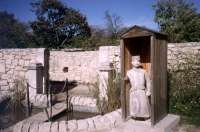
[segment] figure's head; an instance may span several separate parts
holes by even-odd
[[[131,62],[134,68],[135,67],[140,67],[141,66],[140,57],[141,56],[132,56],[132,62]]]

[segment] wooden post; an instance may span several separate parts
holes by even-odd
[[[152,35],[150,39],[150,51],[151,49],[150,56],[151,67],[150,71],[151,75],[150,73],[150,79],[151,77],[152,81],[154,76],[153,75],[153,69],[154,65],[153,61],[154,57],[154,52],[155,54],[154,50],[155,36]],[[153,81],[152,82],[151,97],[151,125],[153,126],[155,123],[155,111],[154,113],[155,109],[154,111],[155,104],[154,99],[154,88],[153,90],[154,83],[153,85],[154,81]]]
[[[31,114],[31,109],[29,97],[29,84],[27,82],[27,88],[26,86],[27,90],[26,88],[27,92],[27,104],[28,112],[28,116],[32,115]]]
[[[50,57],[49,49],[45,49],[44,52],[44,71],[43,69],[44,75],[44,90],[45,88],[44,93],[46,93],[47,95],[49,88],[49,57],[50,59],[49,55]]]
[[[123,39],[121,39],[120,42],[121,58],[121,105],[122,113],[122,117],[125,122],[127,114],[126,111],[126,98],[125,93],[126,95],[125,86],[125,79],[124,81],[125,74],[124,59],[125,59],[124,56],[124,48],[125,50]]]

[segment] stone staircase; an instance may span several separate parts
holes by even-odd
[[[73,107],[74,112],[75,111],[86,112],[97,113],[98,111],[96,104],[97,104],[97,100],[98,99],[94,98],[93,94],[93,90],[91,89],[94,87],[87,85],[79,85],[75,87],[74,88],[69,90],[69,96],[68,100]],[[55,96],[55,100],[60,101],[65,101],[66,99],[66,93],[60,93],[56,95]]]

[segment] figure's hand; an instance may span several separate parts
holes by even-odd
[[[146,91],[146,96],[150,96],[151,95],[150,91]]]
[[[125,78],[124,76],[124,80],[127,81],[130,79],[126,76]]]
[[[132,87],[129,92],[132,93],[130,92],[134,92],[134,89]]]

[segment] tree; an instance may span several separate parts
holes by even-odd
[[[2,12],[0,12],[0,48],[25,48],[29,46],[28,43],[28,35],[27,37],[28,30],[28,26],[25,24],[20,22],[15,18],[13,14],[10,14],[4,11]]]
[[[107,11],[106,10],[105,15],[106,24],[105,28],[100,26],[90,26],[91,31],[91,35],[89,38],[82,40],[84,39],[75,38],[72,45],[75,47],[80,48],[87,50],[95,50],[99,48],[99,46],[113,45],[117,45],[120,43],[118,42],[120,34],[126,30],[127,29],[126,27],[122,27],[122,22],[121,17],[115,14],[111,14]]]
[[[37,45],[45,47],[56,48],[73,47],[72,42],[75,38],[82,39],[86,38],[90,36],[90,29],[87,22],[86,17],[84,16],[78,11],[72,8],[66,6],[61,3],[60,1],[56,0],[40,0],[36,1],[31,3],[31,4],[33,8],[33,13],[34,11],[37,17],[37,20],[31,23],[31,24]]]
[[[169,41],[172,42],[179,42],[196,41],[200,41],[200,14],[199,14],[194,6],[194,4],[188,1],[184,0],[157,0],[156,4],[153,7],[155,11],[155,22],[158,23],[161,32],[162,32],[166,33],[169,37]]]
[[[108,32],[108,35],[113,39],[115,40],[119,38],[120,32],[122,28],[122,21],[121,17],[115,14],[112,14],[108,11],[105,12],[106,28]]]

